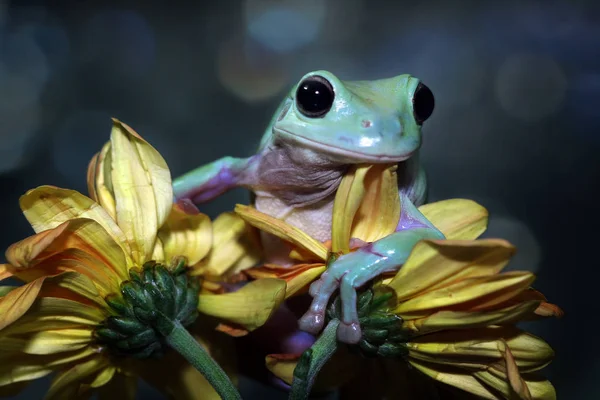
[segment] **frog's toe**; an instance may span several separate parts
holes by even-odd
[[[301,318],[298,322],[299,329],[306,332],[311,333],[316,335],[322,330],[324,323],[325,317],[324,313],[320,313],[312,311],[307,311]]]
[[[310,285],[309,290],[309,295],[314,298],[315,297],[317,296],[321,289],[323,284],[323,274],[321,278],[315,281]]]
[[[362,336],[361,328],[359,322],[354,322],[348,323],[340,322],[337,329],[337,338],[339,342],[350,344],[355,344],[359,342]]]

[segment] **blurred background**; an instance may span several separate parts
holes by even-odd
[[[596,240],[600,139],[600,120],[596,117],[600,101],[600,7],[593,1],[445,1],[305,0],[283,1],[252,0],[183,2],[75,1],[0,1],[0,208],[2,227],[0,241],[1,249],[33,233],[18,209],[18,196],[37,185],[50,184],[87,192],[85,180],[88,161],[109,137],[111,115],[132,126],[164,155],[175,177],[197,166],[223,156],[247,156],[253,153],[268,121],[285,92],[307,71],[326,68],[345,80],[377,79],[407,73],[420,77],[436,95],[436,110],[424,127],[423,161],[430,177],[430,201],[460,196],[475,199],[491,210],[489,236],[504,237],[520,249],[510,268],[531,270],[539,274],[535,286],[566,311],[565,319],[533,323],[528,329],[544,337],[556,350],[557,358],[544,372],[557,387],[558,398],[599,399],[600,347],[593,345],[599,334],[594,322],[600,308],[594,298],[600,276]],[[202,209],[212,216],[248,199],[245,191],[233,191]],[[242,381],[242,392],[247,398],[286,397],[250,380]],[[18,396],[19,400],[41,398],[48,381],[36,382]],[[156,394],[144,386],[138,398],[153,398]]]

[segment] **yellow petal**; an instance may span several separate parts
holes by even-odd
[[[210,218],[206,215],[201,213],[191,214],[187,213],[185,209],[177,204],[174,204],[170,214],[165,223],[158,232],[158,236],[162,243],[164,253],[165,261],[169,262],[173,257],[182,256],[186,257],[189,265],[194,265],[207,255],[212,245],[212,228]]]
[[[2,330],[3,335],[29,334],[33,332],[45,330],[73,328],[83,329],[96,327],[100,323],[108,316],[108,312],[92,306],[86,305],[76,301],[61,298],[46,297],[38,298],[30,307],[28,312],[11,325]]]
[[[328,249],[320,242],[301,230],[279,219],[272,217],[257,210],[253,207],[237,204],[235,208],[236,213],[251,225],[263,231],[267,232],[304,249],[312,254],[320,260],[324,261],[327,259]]]
[[[57,353],[77,350],[89,345],[92,340],[92,329],[67,329],[49,330],[34,332],[29,335],[19,336],[21,337],[0,336],[0,349],[3,351],[16,351],[28,354],[36,354],[40,355]]]
[[[88,218],[94,220],[104,228],[123,249],[126,254],[130,251],[125,235],[105,209],[91,199],[76,191],[50,186],[41,186],[31,190],[20,198],[20,207],[36,233],[56,228],[66,221],[77,218]]]
[[[336,193],[333,207],[332,232],[332,251],[336,253],[341,252],[345,253],[349,252],[349,242],[354,218],[366,193],[365,180],[368,171],[374,165],[355,165],[345,174]]]
[[[45,279],[44,277],[19,287],[11,291],[1,298],[0,299],[0,331],[17,320],[27,312],[36,299]]]
[[[286,285],[285,281],[277,279],[260,279],[249,283],[236,292],[214,295],[200,295],[198,308],[200,312],[209,315],[230,321],[243,326],[247,329],[251,331],[263,325],[277,309],[281,303],[285,298],[285,293]]]
[[[213,243],[212,248],[207,257],[197,265],[197,269],[202,271],[202,273],[210,276],[219,277],[232,269],[236,271],[242,270],[248,268],[257,264],[261,256],[260,245],[254,239],[249,231],[250,226],[238,215],[232,212],[227,212],[219,215],[213,222]]]
[[[431,310],[454,307],[460,309],[478,310],[497,305],[517,295],[528,287],[535,280],[535,276],[529,272],[514,271],[498,275],[465,279],[441,288],[420,295],[399,304],[395,311],[407,319],[422,316],[426,310]]]
[[[460,239],[473,240],[480,236],[487,228],[488,220],[488,213],[486,209],[475,202],[471,200],[463,199],[450,199],[423,205],[419,207],[419,211],[444,234],[447,239]]]
[[[556,400],[556,393],[554,388],[549,381],[534,377],[523,376],[525,382],[533,400]],[[505,377],[500,377],[489,371],[476,371],[473,375],[482,382],[492,388],[498,391],[506,398],[520,398],[514,396],[516,395],[509,382]]]
[[[91,198],[101,205],[114,220],[116,220],[116,206],[113,193],[111,171],[112,159],[111,161],[110,141],[103,146],[102,150],[93,157],[88,166],[87,177],[88,191]]]
[[[498,400],[498,396],[489,388],[470,374],[464,372],[458,369],[453,369],[442,366],[435,365],[411,359],[408,362],[414,367],[428,376],[438,381],[476,395],[484,399],[494,400]]]
[[[407,344],[410,357],[423,361],[434,363],[467,366],[480,366],[485,367],[492,364],[494,360],[502,362],[505,358],[505,343],[508,345],[516,363],[522,372],[531,372],[541,369],[550,363],[554,356],[554,352],[548,344],[539,338],[511,326],[505,327],[492,327],[453,331],[443,331],[411,339]]]
[[[370,167],[364,181],[366,192],[360,205],[355,215],[351,233],[351,237],[360,239],[366,242],[372,242],[380,239],[394,232],[399,223],[401,208],[398,186],[397,164],[381,164]]]
[[[440,311],[426,317],[418,319],[408,320],[403,323],[403,327],[415,334],[422,335],[441,330],[474,328],[491,325],[497,325],[509,323],[515,323],[524,319],[534,313],[539,304],[539,301],[528,301],[508,307],[492,310],[488,310],[476,312],[470,311]]]
[[[70,353],[63,353],[45,356],[33,355],[25,355],[21,354],[14,358],[4,359],[4,354],[0,354],[1,363],[0,364],[0,387],[11,384],[33,380],[46,376],[61,367],[75,361],[85,359],[96,352],[89,348],[85,349]]]
[[[100,355],[76,364],[68,370],[59,372],[53,380],[49,389],[45,396],[45,400],[70,398],[70,394],[77,394],[80,384],[87,378],[108,366],[109,362],[107,358]]]
[[[406,262],[388,285],[395,291],[399,301],[415,296],[422,292],[432,290],[466,278],[493,275],[501,271],[510,260],[515,251],[514,247],[506,241],[497,239],[486,239],[488,240],[466,241],[445,240],[435,241],[424,241],[417,243]]]
[[[111,134],[112,180],[115,199],[117,222],[132,245],[132,252],[134,260],[139,264],[143,264],[152,253],[157,232],[166,220],[172,208],[173,196],[170,173],[166,162],[156,150],[129,127],[117,120],[113,120],[113,128]]]
[[[71,249],[76,249],[96,259],[93,265],[123,280],[129,279],[127,269],[131,262],[120,246],[97,221],[83,218],[78,218],[67,221],[55,229],[58,234],[43,232],[12,245],[7,251],[6,256],[10,263],[16,266],[33,266],[32,261],[40,262],[55,256],[59,259],[54,262],[59,262],[63,259],[59,254]],[[38,239],[39,235],[43,239]]]
[[[117,370],[115,366],[110,365],[98,372],[96,376],[89,386],[92,388],[98,388],[103,386],[107,384],[114,376]]]

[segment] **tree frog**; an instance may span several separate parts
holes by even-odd
[[[419,79],[406,74],[373,81],[343,81],[330,72],[321,70],[306,74],[292,89],[277,109],[262,138],[256,154],[246,158],[225,157],[191,171],[174,181],[174,192],[177,199],[187,198],[197,203],[208,201],[234,187],[245,187],[252,192],[254,205],[258,210],[297,226],[318,240],[325,241],[331,238],[332,213],[335,193],[345,172],[350,165],[360,163],[398,163],[399,190],[402,209],[396,232],[338,258],[329,265],[327,271],[311,285],[309,292],[313,299],[311,305],[299,322],[300,329],[316,335],[323,327],[327,304],[334,291],[340,288],[342,307],[342,320],[337,331],[338,341],[356,344],[362,336],[356,308],[356,289],[382,273],[399,269],[416,243],[423,239],[442,239],[443,235],[416,209],[426,198],[426,177],[417,157],[421,143],[421,127],[434,111],[434,95]],[[287,256],[289,252],[277,238],[265,234],[262,238],[268,263],[291,264]]]

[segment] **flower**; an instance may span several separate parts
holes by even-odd
[[[387,371],[386,390],[410,397],[405,388],[395,387],[402,382],[408,387],[412,384],[407,365],[438,381],[488,399],[519,397],[523,399],[554,399],[556,394],[550,382],[533,375],[553,360],[553,350],[543,340],[516,328],[516,322],[542,317],[563,315],[559,308],[547,302],[542,294],[530,288],[535,276],[527,271],[501,272],[516,251],[511,244],[501,239],[477,239],[487,227],[487,210],[474,202],[462,199],[454,199],[423,205],[419,209],[445,236],[447,240],[423,240],[416,245],[405,264],[394,276],[382,278],[359,296],[358,304],[363,336],[359,345],[350,348],[375,359],[370,362],[361,362],[343,346],[317,378],[316,389],[346,384],[358,393],[357,385],[365,380],[351,378],[360,376],[373,382],[382,378],[371,375],[376,371]],[[372,200],[384,207],[385,190],[375,191],[370,200],[365,201],[373,187],[350,184],[341,189],[342,205],[333,216],[332,251],[351,252],[350,237],[357,237],[366,242],[389,233],[397,219],[384,228]],[[294,266],[289,273],[279,273],[283,268],[263,267],[255,277],[265,276],[268,268],[280,274],[294,290],[290,295],[298,292],[325,269],[328,248],[298,229],[266,216],[251,208],[238,206],[236,210],[246,221],[293,244],[292,257],[319,261]],[[268,369],[289,385],[300,354],[271,354],[266,359]],[[329,318],[338,318],[335,301],[330,307]],[[379,187],[385,187],[385,172],[379,169]],[[357,219],[364,204],[371,214]],[[356,184],[358,172],[347,179]],[[357,226],[362,226],[364,230],[356,234]],[[379,216],[387,212],[379,209]]]
[[[281,238],[291,246],[290,259],[298,261],[293,267],[270,264],[246,270],[246,274],[255,279],[278,278],[287,281],[286,298],[305,292],[309,284],[320,276],[325,270],[330,253],[341,254],[354,250],[366,242],[372,242],[393,233],[400,217],[400,208],[395,164],[382,164],[378,165],[356,165],[344,177],[336,193],[333,212],[332,239],[324,243],[320,242],[301,230],[281,220],[258,211],[253,207],[238,204],[235,209],[236,213],[252,226]]]
[[[110,140],[92,160],[88,169],[89,198],[76,191],[44,185],[27,192],[20,200],[21,208],[36,234],[10,246],[6,253],[8,264],[0,265],[0,279],[15,278],[26,283],[18,287],[0,287],[0,339],[2,346],[0,384],[4,392],[21,389],[30,381],[56,372],[46,398],[83,396],[93,389],[118,393],[119,398],[134,398],[137,375],[164,392],[177,398],[219,397],[206,380],[177,354],[171,351],[161,360],[147,359],[142,362],[124,354],[142,358],[163,352],[152,330],[138,324],[129,305],[141,292],[137,282],[153,282],[159,290],[150,294],[154,302],[164,299],[157,307],[166,307],[181,324],[192,324],[204,296],[212,306],[212,315],[230,318],[253,329],[262,324],[282,300],[285,284],[277,280],[267,280],[248,285],[236,293],[199,295],[195,278],[185,272],[185,265],[195,266],[209,254],[215,255],[220,252],[213,242],[213,227],[209,218],[187,203],[173,204],[170,172],[162,156],[127,125],[114,119]],[[229,343],[213,346],[227,339],[213,331],[210,320],[190,325],[195,336],[228,373],[234,372]],[[240,259],[230,258],[223,261],[230,267],[238,266]],[[245,310],[235,308],[240,301],[244,300]]]

